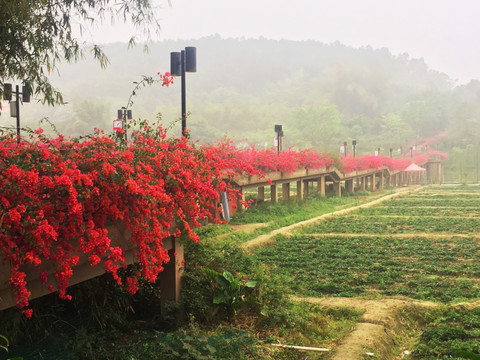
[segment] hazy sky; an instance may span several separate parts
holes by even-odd
[[[261,36],[270,39],[315,40],[327,43],[338,41],[346,45],[357,47],[370,45],[374,48],[386,47],[394,54],[408,53],[412,58],[423,58],[431,69],[444,72],[459,84],[467,82],[471,79],[480,79],[480,48],[477,47],[480,39],[480,0],[287,0],[171,0],[171,7],[166,0],[153,0],[159,6],[158,15],[163,30],[160,39],[193,39],[218,33],[224,38],[234,37],[257,38]],[[123,26],[116,26],[113,31],[102,31],[101,35],[95,36],[96,42],[127,41],[131,33]]]

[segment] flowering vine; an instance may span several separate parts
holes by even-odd
[[[30,293],[28,289],[25,266],[33,266],[40,271],[40,279],[50,291],[57,290],[61,299],[70,299],[67,290],[70,278],[81,256],[86,256],[93,267],[101,263],[117,282],[132,293],[137,292],[139,275],[153,282],[169,258],[162,241],[168,236],[183,237],[198,241],[198,236],[192,231],[204,217],[213,218],[220,191],[226,191],[232,200],[238,198],[238,191],[228,185],[233,172],[255,170],[237,159],[224,156],[218,146],[198,146],[184,138],[167,139],[165,129],[151,126],[145,120],[134,130],[128,143],[120,143],[98,131],[94,135],[82,140],[68,140],[60,133],[57,138],[48,138],[40,128],[30,140],[17,143],[13,135],[0,139],[0,262],[11,264],[9,281],[17,300],[17,306],[24,309],[28,306]],[[136,258],[141,266],[141,273],[126,279],[120,278],[118,270],[125,267],[125,257],[122,249],[112,244],[108,236],[107,226],[117,221],[123,222],[132,235],[131,240],[136,246]],[[54,265],[55,284],[48,284],[47,264]],[[33,314],[30,308],[23,311],[28,318]]]

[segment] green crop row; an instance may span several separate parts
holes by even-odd
[[[426,314],[426,320],[428,325],[421,335],[419,343],[415,348],[412,354],[413,358],[419,360],[442,359],[467,359],[460,353],[465,352],[480,354],[480,308],[469,310],[463,307],[456,307],[452,309],[444,308],[436,309]]]
[[[463,207],[467,206],[480,208],[480,197],[473,196],[470,198],[461,199],[457,198],[450,199],[444,198],[445,199],[422,197],[423,198],[415,197],[417,198],[412,197],[398,198],[390,201],[386,204],[391,207],[402,207],[407,206],[411,207],[420,206],[433,206],[437,207],[439,206],[446,207],[444,206],[453,207]]]
[[[460,300],[472,299],[480,297],[480,283],[476,278],[480,276],[480,245],[472,239],[461,238],[433,240],[421,237],[417,238],[403,239],[384,237],[319,237],[304,235],[289,237],[278,237],[274,246],[258,250],[256,254],[262,262],[276,268],[276,272],[285,278],[285,284],[292,292],[310,296],[351,296],[364,295],[372,292],[387,295],[404,295],[418,299],[448,302]]]
[[[420,217],[416,216],[408,217],[389,217],[367,216],[349,215],[351,216],[336,216],[311,226],[305,228],[305,233],[317,233],[321,234],[336,233],[378,234],[417,233],[443,233],[470,234],[477,233],[480,228],[480,218],[458,218],[435,216],[428,217],[426,216]],[[433,209],[432,214],[435,215]]]
[[[433,216],[431,215],[446,217],[456,217],[460,216],[465,217],[469,217],[480,216],[480,207],[451,207],[441,206],[437,207],[431,206],[417,206],[413,207],[409,206],[400,207],[400,206],[393,207],[384,205],[386,206],[380,206],[360,209],[356,214],[366,216],[380,215],[403,216]]]

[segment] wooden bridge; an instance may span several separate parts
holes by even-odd
[[[258,200],[265,200],[265,188],[270,186],[270,200],[275,203],[279,198],[290,199],[291,195],[291,183],[296,184],[296,198],[300,201],[312,191],[317,191],[321,196],[325,196],[328,189],[332,189],[337,196],[342,196],[343,191],[350,193],[360,190],[375,190],[390,186],[406,186],[416,184],[443,184],[443,162],[440,159],[421,164],[426,170],[422,175],[414,173],[407,173],[403,171],[391,171],[386,167],[361,171],[356,171],[344,174],[334,167],[313,170],[302,169],[292,173],[274,172],[266,174],[266,177],[242,175],[235,178],[234,182],[245,196],[245,190],[257,188]],[[183,246],[173,238],[166,238],[163,245],[169,252],[170,262],[164,265],[164,271],[160,273],[158,282],[161,290],[161,301],[163,305],[172,300],[179,300],[183,269],[182,262],[184,255]],[[30,300],[50,293],[46,285],[41,283],[38,276],[42,271],[46,271],[50,274],[47,283],[55,285],[56,281],[53,274],[53,265],[43,265],[39,268],[26,264],[24,269],[27,274],[28,289],[31,293]],[[108,234],[113,246],[120,246],[124,251],[127,265],[135,262],[134,251],[134,245],[130,240],[130,234],[123,223],[116,223],[108,226]],[[105,270],[101,263],[92,267],[86,255],[79,253],[80,261],[74,269],[69,284],[73,285],[104,274]],[[0,262],[0,311],[16,305],[16,299],[12,292],[8,280],[10,273],[10,263]],[[231,208],[231,215],[236,210]]]
[[[235,177],[234,181],[241,191],[245,201],[245,194],[248,189],[257,188],[257,199],[261,201],[265,200],[265,188],[270,186],[270,202],[277,202],[280,197],[285,200],[290,200],[292,184],[296,184],[296,197],[299,202],[312,191],[318,192],[321,196],[325,196],[328,189],[332,189],[336,196],[342,196],[343,190],[351,194],[359,190],[368,190],[373,191],[387,187],[407,186],[417,184],[443,184],[443,162],[438,158],[419,165],[424,166],[425,172],[410,173],[401,170],[391,171],[388,167],[343,173],[333,166],[319,169],[302,169],[292,173],[280,172],[267,173],[265,177],[242,175]],[[231,213],[236,210],[231,209]]]

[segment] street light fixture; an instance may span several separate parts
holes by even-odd
[[[132,118],[132,110],[126,110],[128,109],[122,107],[122,109],[118,109],[117,112],[117,118],[118,119],[114,120],[113,126],[113,130],[116,132],[123,131],[124,133],[125,141],[127,141],[127,132],[126,119],[131,120]]]
[[[357,142],[356,140],[352,140],[353,154],[354,158],[356,155],[356,146]]]
[[[12,91],[12,84],[5,82],[3,92],[3,99],[9,101],[10,105],[10,116],[16,118],[17,138],[17,143],[21,142],[20,141],[20,95],[22,95],[22,102],[26,103],[30,102],[31,86],[27,83],[22,86],[22,92],[19,91],[19,87],[17,84],[15,87],[15,92]],[[15,95],[15,101],[12,101],[12,95]]]
[[[275,124],[274,129],[277,134],[277,155],[278,155],[281,148],[281,140],[283,136],[283,134],[282,125],[276,125]]]
[[[187,136],[186,131],[186,97],[185,93],[186,91],[185,72],[196,72],[196,47],[186,47],[185,50],[181,50],[180,52],[170,52],[171,66],[171,70],[170,72],[172,76],[181,76],[181,104],[182,108],[181,112],[182,120],[182,136]]]
[[[348,142],[344,141],[344,156],[347,156],[347,143]]]

